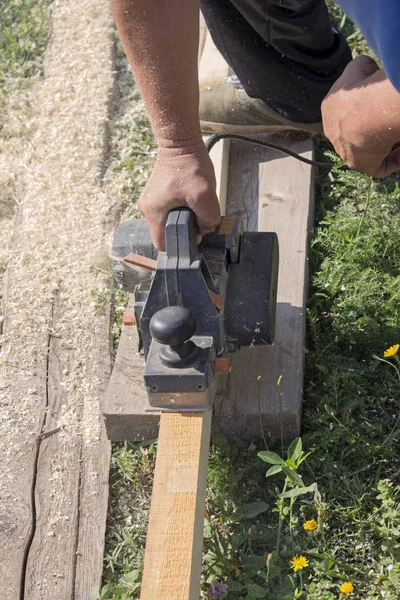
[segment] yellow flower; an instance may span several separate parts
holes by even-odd
[[[354,590],[354,587],[352,583],[350,582],[344,582],[341,587],[340,590],[340,592],[349,596]]]
[[[298,572],[296,571],[301,570],[304,568],[308,567],[309,563],[308,559],[301,555],[299,556],[294,556],[290,563],[294,572]]]
[[[313,519],[305,522],[303,526],[304,530],[309,531],[314,531],[318,529],[318,523]]]
[[[398,353],[400,346],[400,344],[395,344],[384,351],[384,356],[385,358],[394,356]]]

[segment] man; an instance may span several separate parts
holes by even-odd
[[[236,75],[232,82],[217,84],[200,93],[200,119],[197,69],[199,0],[112,0],[115,19],[138,85],[147,108],[158,145],[158,157],[152,174],[139,202],[139,207],[149,222],[154,244],[164,250],[164,229],[168,212],[174,207],[187,205],[195,212],[201,232],[214,227],[220,219],[213,167],[202,141],[201,132],[223,131],[253,133],[263,131],[294,130],[312,133],[323,132],[350,167],[376,177],[382,177],[400,169],[400,70],[399,62],[400,34],[400,2],[396,0],[341,0],[340,4],[362,29],[368,41],[383,61],[385,69],[381,70],[371,58],[363,55],[352,61],[349,49],[341,34],[332,28],[324,0],[201,0],[201,8],[214,41]]]

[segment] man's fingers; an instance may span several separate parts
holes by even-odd
[[[151,217],[147,217],[148,222],[153,243],[156,249],[160,251],[165,251],[165,228],[167,220],[168,213],[163,214],[159,213],[157,216],[153,215]]]
[[[208,191],[206,200],[200,201],[195,204],[197,205],[191,208],[195,213],[198,226],[201,234],[205,234],[209,230],[211,230],[219,224],[221,219],[221,215],[220,208],[216,194],[214,192]],[[213,196],[209,197],[211,193]]]
[[[195,214],[197,223],[199,228],[198,244],[206,232],[215,228],[220,223],[221,217],[219,204],[216,195],[213,202],[207,202],[203,205],[202,203],[198,203],[194,209],[192,209]],[[144,209],[143,214],[147,218],[153,243],[157,250],[161,251],[165,251],[165,228],[169,211],[151,211],[150,214]]]

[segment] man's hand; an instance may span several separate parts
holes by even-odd
[[[348,65],[340,78],[336,81],[322,105],[324,133],[332,143],[336,151],[350,167],[374,177],[383,177],[400,169],[400,148],[396,148],[400,141],[400,94],[389,81],[384,71],[368,56],[359,56]]]
[[[181,145],[173,144],[169,146],[159,145],[158,158],[151,176],[139,200],[139,208],[148,221],[154,245],[160,250],[165,250],[165,227],[169,210],[181,206],[188,206],[194,211],[201,235],[214,227],[220,222],[220,209],[215,190],[216,186],[213,166],[203,142],[199,140]]]

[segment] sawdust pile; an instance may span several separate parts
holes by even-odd
[[[38,436],[54,430],[52,435],[42,438],[38,466],[37,491],[38,519],[28,562],[26,598],[63,597],[63,586],[72,585],[65,573],[71,558],[86,554],[93,541],[92,537],[103,526],[93,508],[107,497],[107,480],[98,469],[108,461],[108,447],[103,434],[101,400],[105,377],[106,316],[97,314],[92,292],[100,283],[90,266],[106,256],[105,229],[116,200],[107,196],[102,187],[107,147],[107,123],[113,96],[112,32],[110,11],[106,0],[59,0],[54,6],[52,39],[46,55],[44,81],[36,86],[31,119],[26,125],[31,133],[29,145],[21,155],[24,193],[19,205],[12,246],[8,256],[4,255],[7,243],[2,244],[2,260],[8,262],[4,302],[5,310],[0,359],[0,515],[8,525],[1,533],[0,564],[12,565],[2,577],[2,588],[6,597],[17,597],[21,558],[31,524],[30,498]],[[75,597],[90,598],[89,585]],[[93,558],[101,572],[101,549]],[[84,473],[80,492],[76,481],[80,470]],[[43,557],[39,551],[44,539],[46,543]],[[75,495],[79,495],[80,516]],[[86,563],[87,579],[92,575]],[[83,532],[82,519],[87,521]]]

